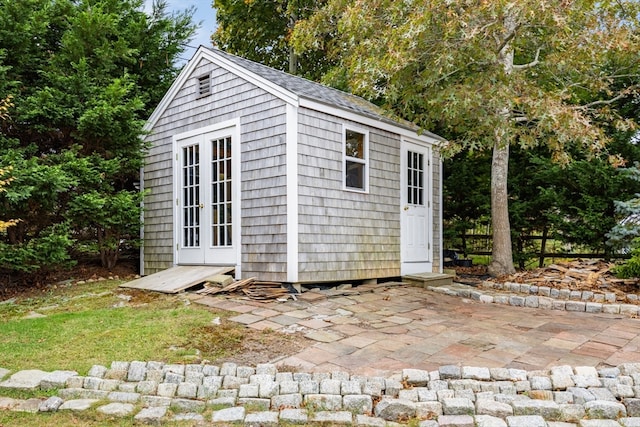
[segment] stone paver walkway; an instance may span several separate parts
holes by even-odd
[[[363,375],[387,375],[407,368],[433,370],[443,365],[456,364],[471,366],[500,367],[533,370],[562,365],[581,366],[617,366],[624,363],[640,362],[640,320],[626,314],[593,313],[521,307],[480,302],[398,283],[361,286],[341,291],[331,290],[312,290],[299,295],[297,301],[277,302],[263,302],[246,299],[192,296],[195,302],[238,313],[230,319],[256,329],[300,330],[316,343],[297,354],[279,360],[278,364],[293,366],[310,372],[328,372],[340,370]]]
[[[314,344],[296,354],[254,367],[225,363],[220,366],[167,364],[153,361],[115,361],[109,366],[94,365],[84,376],[72,371],[47,372],[35,369],[12,373],[0,366],[0,411],[46,412],[95,410],[111,417],[133,417],[134,423],[160,425],[168,421],[185,421],[200,425],[225,426],[235,424],[250,426],[307,425],[404,426],[410,420],[422,427],[640,427],[640,322],[636,305],[578,295],[571,301],[550,298],[555,294],[546,288],[540,297],[527,287],[528,296],[504,296],[461,286],[425,290],[396,282],[339,290],[313,290],[298,296],[296,301],[264,302],[235,298],[188,296],[199,303],[236,313],[230,318],[251,328],[302,332]],[[17,399],[1,396],[4,389],[45,390],[56,390],[56,396]]]

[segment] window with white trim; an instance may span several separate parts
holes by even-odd
[[[358,131],[351,129],[345,128],[344,135],[344,182],[345,188],[351,190],[364,191],[368,191],[368,133],[365,131]]]

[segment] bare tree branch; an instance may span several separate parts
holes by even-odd
[[[574,109],[579,110],[585,110],[594,107],[604,105],[609,105],[617,101],[626,97],[633,91],[639,88],[640,86],[636,85],[627,88],[619,93],[615,97],[605,100],[600,100],[591,102],[583,105],[575,106]]]
[[[507,46],[510,41],[514,39],[521,25],[517,24],[513,30],[502,40],[498,48],[497,52],[500,53]]]
[[[542,48],[538,48],[536,52],[535,58],[533,61],[526,64],[522,64],[520,65],[514,64],[513,67],[514,70],[522,70],[530,68],[537,66],[540,62],[539,60],[539,56]]]

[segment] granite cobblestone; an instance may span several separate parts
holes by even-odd
[[[21,388],[20,380],[32,383],[28,372],[38,372],[39,387],[42,391],[57,390],[56,396],[38,399],[18,399],[0,398],[0,410],[42,412],[52,412],[65,410],[82,411],[92,408],[114,416],[133,414],[136,421],[154,424],[180,419],[220,425],[233,422],[264,425],[332,423],[336,425],[388,426],[405,424],[412,419],[418,419],[421,426],[436,427],[456,426],[561,427],[640,427],[640,363],[626,363],[616,367],[558,366],[547,370],[527,371],[516,369],[445,365],[434,371],[407,369],[388,378],[355,376],[342,372],[325,373],[279,372],[274,364],[262,364],[255,368],[228,364],[219,367],[207,365],[165,365],[160,362],[112,362],[110,368],[95,365],[84,377],[75,372],[57,371],[43,374],[39,371],[21,371],[9,377],[9,371],[1,368],[0,397],[4,389]],[[201,415],[208,408],[213,411],[205,417]],[[58,383],[61,377],[67,377],[62,385]],[[100,388],[108,383],[107,391]]]
[[[631,317],[640,316],[640,306],[637,294],[627,294],[620,298],[613,292],[599,292],[562,289],[553,289],[509,282],[501,283],[489,281],[484,281],[474,290],[470,291],[468,286],[455,283],[449,286],[426,286],[427,290],[447,295],[469,298],[484,303],[508,305],[518,307],[538,308],[548,310],[559,310],[575,312],[621,314]]]

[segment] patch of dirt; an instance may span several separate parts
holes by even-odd
[[[262,331],[243,327],[224,320],[220,325],[209,325],[196,329],[189,338],[189,346],[194,347],[200,350],[202,359],[205,359],[212,363],[232,362],[247,366],[255,366],[260,363],[267,363],[272,362],[282,356],[294,354],[308,347],[315,342],[299,334],[287,334],[267,329]]]
[[[122,259],[113,269],[107,269],[101,266],[98,261],[90,260],[83,261],[68,269],[63,269],[49,272],[43,275],[11,275],[5,272],[0,272],[0,301],[18,296],[26,297],[39,295],[51,287],[79,281],[85,281],[106,279],[110,278],[117,279],[132,279],[138,274],[138,264],[137,260]]]
[[[465,267],[459,266],[453,267],[456,273],[456,282],[457,282],[473,286],[478,286],[485,280],[490,279],[490,275],[487,272],[487,267],[483,265],[477,265],[479,266]]]
[[[158,292],[154,292],[136,289],[118,288],[118,294],[121,295],[126,296],[127,305],[132,307],[141,306],[156,301],[161,298],[166,296],[166,294],[162,294]]]
[[[237,363],[249,366],[255,366],[259,363],[267,363],[276,361],[279,357],[295,354],[316,343],[300,334],[286,334],[274,331],[264,331],[250,330],[245,337],[241,347],[235,355],[229,359]]]

